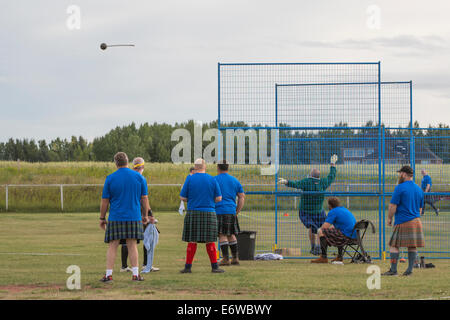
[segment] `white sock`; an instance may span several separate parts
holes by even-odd
[[[112,276],[113,270],[111,269],[106,269],[106,274],[107,278],[108,276]]]
[[[132,270],[133,276],[138,276],[139,274],[139,267],[132,267]]]

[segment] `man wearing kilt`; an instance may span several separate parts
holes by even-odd
[[[126,154],[122,152],[118,152],[114,157],[117,170],[106,178],[103,189],[100,214],[100,226],[105,232],[105,238],[104,242],[110,244],[107,253],[107,260],[106,275],[99,281],[106,282],[112,282],[112,273],[117,250],[121,239],[126,239],[127,246],[133,273],[132,281],[143,281],[143,278],[139,275],[137,241],[138,239],[143,240],[143,223],[148,223],[148,214],[149,208],[147,183],[144,177],[139,173],[128,168],[128,158]],[[109,206],[110,207],[108,221],[106,221],[106,214]],[[141,215],[141,204],[143,207],[143,215]]]
[[[354,216],[347,208],[340,206],[340,202],[338,198],[334,197],[330,197],[327,202],[329,210],[325,223],[321,227],[318,232],[321,246],[321,254],[320,258],[311,261],[311,263],[328,263],[327,252],[327,246],[334,246],[338,248],[338,256],[331,262],[338,261],[343,262],[343,249],[345,245],[355,243],[356,239],[356,232],[354,228],[356,221]]]
[[[210,175],[206,173],[206,162],[202,159],[197,159],[194,164],[195,174],[187,177],[180,194],[180,199],[187,202],[187,212],[184,221],[182,240],[188,242],[185,268],[180,273],[191,273],[192,264],[197,248],[197,243],[206,243],[206,248],[211,264],[213,273],[221,273],[225,271],[218,267],[215,242],[218,234],[216,213],[215,210],[215,202],[222,201],[222,196],[220,188],[216,180]]]
[[[417,247],[424,247],[424,237],[420,217],[422,209],[424,205],[424,195],[421,189],[413,180],[413,169],[409,166],[404,166],[397,172],[399,173],[398,184],[394,190],[391,201],[389,205],[388,216],[387,222],[388,226],[392,226],[392,220],[395,214],[394,229],[389,243],[390,249],[391,266],[389,271],[382,274],[386,276],[393,276],[397,275],[397,265],[399,257],[399,248],[404,247],[408,248],[408,268],[402,275],[407,276],[412,274],[413,268],[417,255]]]
[[[283,178],[279,179],[278,183],[283,184],[291,188],[300,189],[304,192],[314,192],[312,193],[305,193],[301,195],[299,207],[299,217],[304,226],[309,230],[309,235],[311,246],[310,253],[314,255],[320,255],[320,244],[317,243],[318,237],[317,232],[321,225],[325,222],[326,214],[323,208],[323,204],[325,197],[324,193],[334,181],[336,177],[336,163],[338,159],[338,155],[333,155],[330,160],[330,172],[326,178],[320,178],[320,171],[316,168],[312,169],[309,177],[301,180],[287,180]]]
[[[233,265],[239,265],[237,241],[236,236],[240,231],[237,216],[244,206],[245,196],[241,183],[234,177],[228,174],[229,165],[224,161],[217,165],[218,174],[215,178],[218,183],[222,193],[222,201],[216,203],[215,209],[217,215],[220,247],[223,258],[218,265],[224,266]],[[232,257],[231,262],[229,259],[229,253],[228,249],[231,249]],[[239,199],[236,205],[236,197]]]

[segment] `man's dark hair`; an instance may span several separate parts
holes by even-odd
[[[126,153],[122,152],[117,152],[114,157],[114,161],[117,167],[123,167],[128,165],[128,157]]]
[[[338,198],[336,197],[331,197],[326,201],[328,201],[328,205],[332,208],[335,208],[340,206],[340,202]]]
[[[196,169],[194,167],[190,167],[189,172],[191,173]]]
[[[410,166],[406,165],[404,166],[399,170],[398,171],[399,173],[402,172],[406,173],[409,177],[413,176],[414,171],[413,170]]]
[[[225,161],[227,160],[222,160],[224,161],[220,161],[217,166],[219,170],[224,171],[228,171],[229,167],[229,164]]]

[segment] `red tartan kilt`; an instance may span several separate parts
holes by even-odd
[[[401,224],[395,225],[393,232],[390,239],[389,244],[392,247],[400,248],[401,247],[424,247],[425,245],[424,237],[423,233],[422,224],[420,218],[416,218],[412,220]]]

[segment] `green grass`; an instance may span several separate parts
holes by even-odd
[[[155,254],[155,265],[161,268],[160,272],[146,275],[146,281],[139,283],[131,283],[129,274],[119,273],[119,258],[116,262],[113,284],[103,284],[98,281],[104,271],[106,246],[103,242],[104,232],[98,228],[98,213],[32,214],[0,213],[0,233],[2,237],[0,244],[0,299],[222,299],[415,299],[440,298],[450,296],[450,260],[433,260],[436,269],[415,270],[412,277],[382,278],[381,290],[368,290],[366,286],[366,265],[311,265],[308,260],[256,261],[242,261],[241,266],[226,268],[226,274],[211,274],[204,245],[199,245],[192,273],[183,275],[177,272],[184,266],[185,246],[181,239],[183,217],[174,212],[157,213],[161,235]],[[69,291],[65,285],[68,276],[65,272],[67,267],[74,264],[81,268],[82,286],[81,291]],[[388,262],[376,261],[383,271],[388,268]],[[399,264],[400,273],[406,268],[406,264]],[[30,255],[30,253],[46,253],[54,255]],[[304,236],[305,230],[300,227],[299,232]]]

